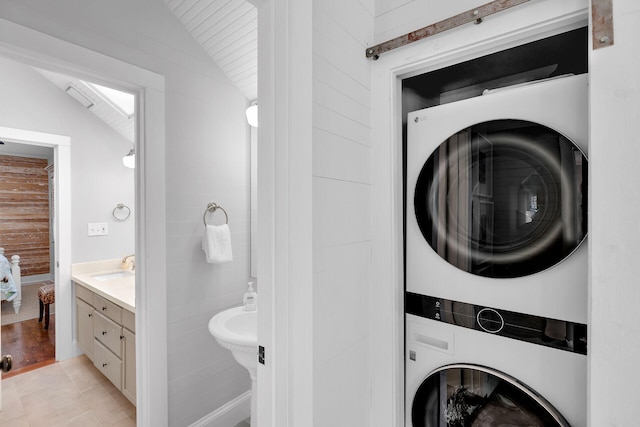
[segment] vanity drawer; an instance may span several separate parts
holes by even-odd
[[[75,287],[76,293],[76,297],[82,300],[90,305],[93,305],[93,296],[94,296],[93,292],[84,287],[80,285],[76,284]]]
[[[122,377],[122,363],[120,359],[110,351],[96,339],[94,342],[94,364],[98,370],[99,370],[121,391]]]
[[[122,313],[123,309],[119,306],[96,294],[94,294],[93,304],[97,312],[111,319],[117,323],[122,324]]]
[[[121,358],[122,354],[122,345],[121,341],[122,333],[122,327],[99,313],[95,311],[93,327],[95,340],[98,340],[113,352],[117,357]]]

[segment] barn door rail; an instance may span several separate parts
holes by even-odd
[[[365,54],[367,58],[378,59],[381,54],[440,33],[472,22],[479,25],[485,17],[508,9],[531,0],[496,0],[483,5],[414,31],[366,49]],[[593,50],[613,45],[614,41],[612,0],[591,0]]]
[[[591,4],[592,22],[592,44],[594,50],[604,47],[610,46],[614,44],[613,17],[613,0],[592,0]]]
[[[479,25],[483,20],[483,18],[529,1],[531,0],[496,0],[478,7],[456,15],[388,41],[366,49],[365,53],[367,58],[371,58],[377,60],[381,54],[454,28],[473,22]]]

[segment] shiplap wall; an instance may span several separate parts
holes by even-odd
[[[0,246],[4,247],[7,255],[21,255],[21,276],[29,276],[50,273],[50,226],[48,173],[45,169],[48,163],[47,159],[0,155]]]
[[[634,196],[633,189],[640,181],[638,138],[640,131],[640,63],[638,55],[640,4],[635,0],[613,0],[615,45],[591,51],[590,74],[590,200],[591,300],[589,351],[590,355],[590,398],[588,405],[590,426],[635,426],[640,418],[640,393],[636,385],[640,382],[638,355],[640,351],[640,311],[638,307],[640,292],[638,273],[638,255],[640,251],[640,200]]]
[[[370,424],[370,365],[366,350],[369,342],[368,289],[371,260],[371,209],[372,205],[370,155],[371,67],[363,52],[373,36],[373,15],[357,0],[324,0],[313,2],[313,246],[314,285],[313,290],[314,360],[313,398],[314,402],[314,426],[365,426]]]

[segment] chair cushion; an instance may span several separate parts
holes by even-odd
[[[38,298],[45,304],[51,304],[55,302],[55,284],[48,284],[47,285],[41,286],[38,290]]]

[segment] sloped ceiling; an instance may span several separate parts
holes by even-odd
[[[82,94],[94,104],[88,109],[99,118],[109,125],[130,142],[134,144],[135,119],[132,117],[126,117],[116,109],[107,101],[89,88],[80,80],[76,78],[37,68],[33,68],[65,93],[70,86]]]
[[[167,6],[229,78],[239,89],[249,101],[257,100],[257,9],[246,0],[163,0]],[[33,67],[33,68],[63,91],[71,87],[90,99],[93,103],[89,110],[112,127],[130,142],[134,143],[135,120],[131,117],[124,117],[120,112],[89,88],[80,79]]]
[[[163,0],[168,7],[229,78],[240,90],[248,100],[252,101],[257,98],[257,9],[246,0]]]

